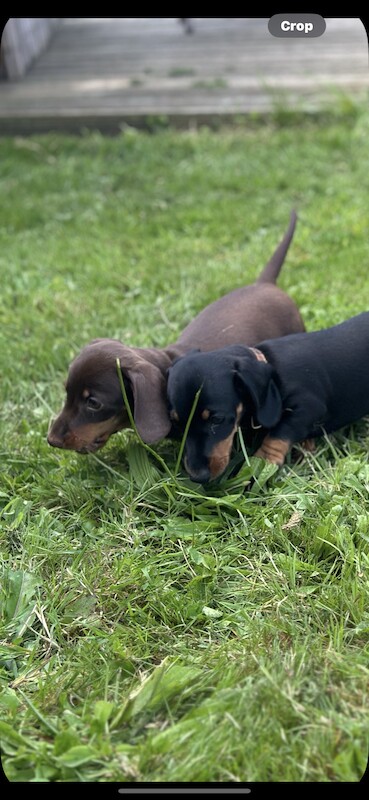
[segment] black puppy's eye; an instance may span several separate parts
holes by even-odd
[[[89,410],[94,411],[99,411],[102,409],[103,405],[101,402],[92,396],[91,396],[86,399],[86,406]]]
[[[222,424],[224,421],[224,416],[223,416],[216,414],[212,414],[210,418],[210,421],[212,426],[216,426]]]

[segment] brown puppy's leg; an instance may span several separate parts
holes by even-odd
[[[255,453],[255,457],[262,458],[271,463],[281,466],[284,464],[285,458],[290,449],[291,443],[289,440],[275,439],[267,435],[263,441],[262,444]]]

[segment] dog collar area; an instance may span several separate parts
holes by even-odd
[[[262,362],[267,363],[267,360],[265,356],[261,351],[256,348],[252,347],[249,348],[249,349],[255,356],[257,360]]]

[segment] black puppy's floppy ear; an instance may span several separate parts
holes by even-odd
[[[258,422],[264,427],[269,429],[274,427],[280,419],[283,409],[281,396],[277,386],[272,376],[273,370],[270,364],[259,362],[252,362],[248,359],[238,359],[235,365],[235,385],[239,387],[243,391],[248,391],[255,405]]]
[[[154,443],[163,438],[168,434],[171,428],[171,422],[168,415],[166,393],[166,380],[158,367],[142,358],[138,358],[136,364],[127,365],[126,360],[121,359],[121,368],[131,385],[134,404],[134,420],[139,434],[144,442],[148,444]]]

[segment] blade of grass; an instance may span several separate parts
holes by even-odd
[[[128,486],[129,484],[129,480],[123,475],[117,471],[108,464],[103,461],[98,457],[94,454],[90,454],[91,458],[97,463],[113,475],[117,477],[121,480],[123,479],[127,484]]]
[[[42,715],[40,711],[36,708],[32,702],[22,690],[18,687],[17,691],[21,696],[30,709],[33,713],[44,725],[48,730],[55,734],[58,734],[58,729],[46,719],[44,715]]]
[[[196,393],[187,422],[185,428],[184,433],[182,438],[178,455],[175,467],[175,475],[177,475],[179,471],[183,453],[188,433],[197,405],[202,388],[202,384],[199,389]]]
[[[238,426],[237,431],[237,432],[243,455],[246,463],[249,468],[250,466],[250,462],[245,445],[241,428],[239,427]]]

